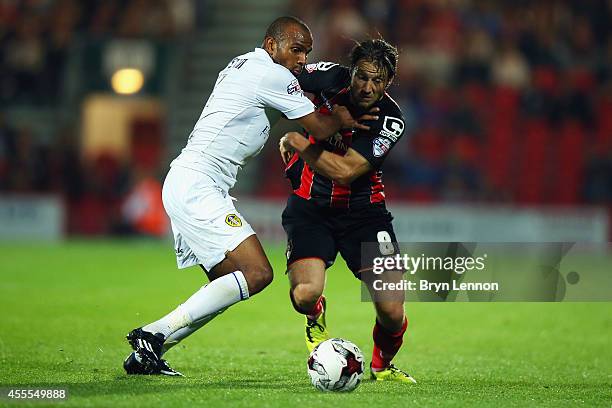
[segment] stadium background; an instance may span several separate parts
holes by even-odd
[[[266,24],[277,15],[287,13],[298,15],[310,23],[316,39],[310,61],[345,61],[354,40],[381,35],[398,46],[401,53],[398,75],[389,92],[401,106],[407,119],[405,136],[387,161],[384,182],[389,200],[415,204],[480,204],[518,208],[528,206],[596,206],[609,214],[612,198],[612,112],[610,2],[511,2],[429,1],[295,1],[265,0],[256,4],[213,1],[30,1],[0,2],[1,51],[0,104],[0,190],[3,194],[51,195],[62,198],[62,234],[95,235],[128,233],[148,194],[137,195],[129,209],[121,206],[142,180],[162,180],[170,160],[181,150],[219,72],[233,56],[259,45]],[[281,130],[277,128],[263,152],[244,170],[234,192],[238,196],[283,200],[289,192],[275,144]],[[111,78],[123,68],[134,68],[145,78],[141,91],[122,97],[112,89]],[[130,72],[125,73],[122,92],[133,92]],[[138,228],[161,233],[154,225],[142,225]],[[156,187],[145,183],[142,192]]]
[[[253,315],[262,320],[252,328],[261,340],[232,341],[209,361],[213,339],[203,336],[189,344],[211,372],[225,370],[224,353],[236,353],[227,375],[200,374],[199,361],[177,353],[177,362],[195,377],[175,389],[156,379],[159,395],[147,389],[147,384],[121,378],[119,363],[127,350],[120,337],[135,324],[153,318],[190,294],[203,278],[193,272],[169,286],[165,281],[174,274],[174,259],[158,194],[169,163],[184,145],[219,72],[231,58],[260,45],[266,25],[278,15],[293,14],[307,21],[314,33],[314,50],[308,61],[328,60],[345,62],[354,40],[382,36],[400,49],[399,73],[389,91],[406,115],[406,133],[386,162],[384,184],[401,240],[432,241],[609,241],[612,204],[612,4],[608,1],[505,1],[265,0],[124,0],[0,0],[0,265],[3,309],[14,312],[1,322],[2,361],[7,367],[0,384],[64,384],[75,391],[74,405],[124,403],[138,393],[143,401],[173,404],[163,392],[198,400],[201,381],[233,403],[256,397],[263,388],[271,401],[309,401],[301,365],[300,323],[289,307],[283,275],[283,235],[279,212],[289,191],[277,150],[277,139],[289,125],[276,126],[263,152],[243,169],[234,192],[240,209],[264,239],[277,276],[271,290],[254,303],[210,325],[230,336],[244,337],[233,325],[253,324]],[[405,363],[427,380],[413,400],[425,404],[472,401],[464,393],[472,390],[476,402],[490,404],[509,387],[506,403],[602,403],[610,400],[610,309],[608,305],[457,305],[447,308],[420,304],[410,306],[417,322]],[[337,309],[336,322],[346,335],[368,350],[371,310],[359,302],[356,287],[338,261],[328,289],[336,299],[350,305],[367,323],[354,325],[348,312]],[[291,327],[278,330],[292,344],[272,358],[285,379],[279,385],[298,395],[284,395],[274,388],[277,374],[255,368],[264,355],[247,353],[279,342],[264,326],[273,323],[260,316],[271,306]],[[39,342],[19,328],[26,324],[39,324],[57,339]],[[464,341],[461,355],[452,354],[443,340],[460,334]],[[66,340],[62,327],[74,329],[72,343]],[[581,343],[572,338],[576,329],[588,338]],[[145,274],[157,282],[142,289]],[[156,237],[160,240],[124,240],[136,236]],[[383,392],[365,384],[376,399]],[[368,401],[363,393],[350,403]],[[255,375],[261,382],[245,386]],[[507,337],[518,336],[522,347]],[[389,394],[405,392],[391,386]]]

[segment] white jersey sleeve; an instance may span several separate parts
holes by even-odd
[[[313,112],[315,108],[313,104],[304,94],[297,79],[286,69],[279,67],[279,69],[271,69],[262,79],[256,94],[260,102],[281,112],[289,119],[291,120],[303,117]]]

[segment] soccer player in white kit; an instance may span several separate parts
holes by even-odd
[[[369,128],[354,120],[345,107],[334,107],[333,116],[323,116],[316,112],[312,103],[303,93],[295,76],[300,73],[312,48],[312,36],[308,27],[301,21],[292,17],[281,17],[274,21],[266,32],[262,47],[233,59],[219,75],[213,90],[189,138],[186,146],[174,161],[164,183],[162,197],[164,206],[171,220],[178,267],[183,268],[200,264],[211,281],[174,310],[157,321],[131,331],[127,338],[134,351],[123,361],[127,374],[149,374],[182,375],[170,367],[161,357],[171,347],[207,323],[230,306],[259,292],[271,283],[273,275],[271,266],[253,229],[235,208],[228,191],[235,185],[237,172],[247,160],[259,152],[268,138],[272,120],[282,115],[291,120],[297,120],[316,140],[325,140],[342,128]],[[374,115],[364,115],[361,120],[373,119]]]

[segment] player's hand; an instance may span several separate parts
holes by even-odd
[[[377,120],[378,116],[373,113],[379,112],[379,108],[373,108],[367,113],[363,115],[357,120],[353,118],[348,110],[345,106],[334,105],[332,110],[334,115],[340,120],[341,124],[341,128],[346,129],[354,129],[369,130],[370,127],[360,122],[364,121],[373,120]]]
[[[332,114],[339,120],[341,125],[341,129],[349,129],[354,128],[357,122],[352,116],[346,107],[338,105],[333,105],[332,110]]]
[[[294,153],[293,149],[290,145],[287,135],[285,135],[280,139],[279,144],[279,148],[280,154],[284,164],[287,165],[291,159]]]
[[[359,117],[357,121],[361,124],[361,122],[376,120],[378,120],[379,116],[377,114],[380,110],[381,109],[377,107],[373,107],[366,113]],[[365,130],[366,130],[370,129],[369,128],[368,126]]]

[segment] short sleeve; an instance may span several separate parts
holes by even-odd
[[[353,136],[351,147],[364,157],[370,163],[374,169],[379,169],[392,148],[402,136],[404,132],[404,121],[400,113],[395,116],[385,115],[381,113],[378,120],[369,125],[371,129],[367,131],[357,130]]]
[[[263,77],[261,82],[257,91],[257,98],[267,107],[271,107],[283,113],[289,119],[295,119],[303,117],[313,112],[315,108],[311,101],[305,96],[298,81],[288,70],[283,68],[279,69],[272,69]]]

